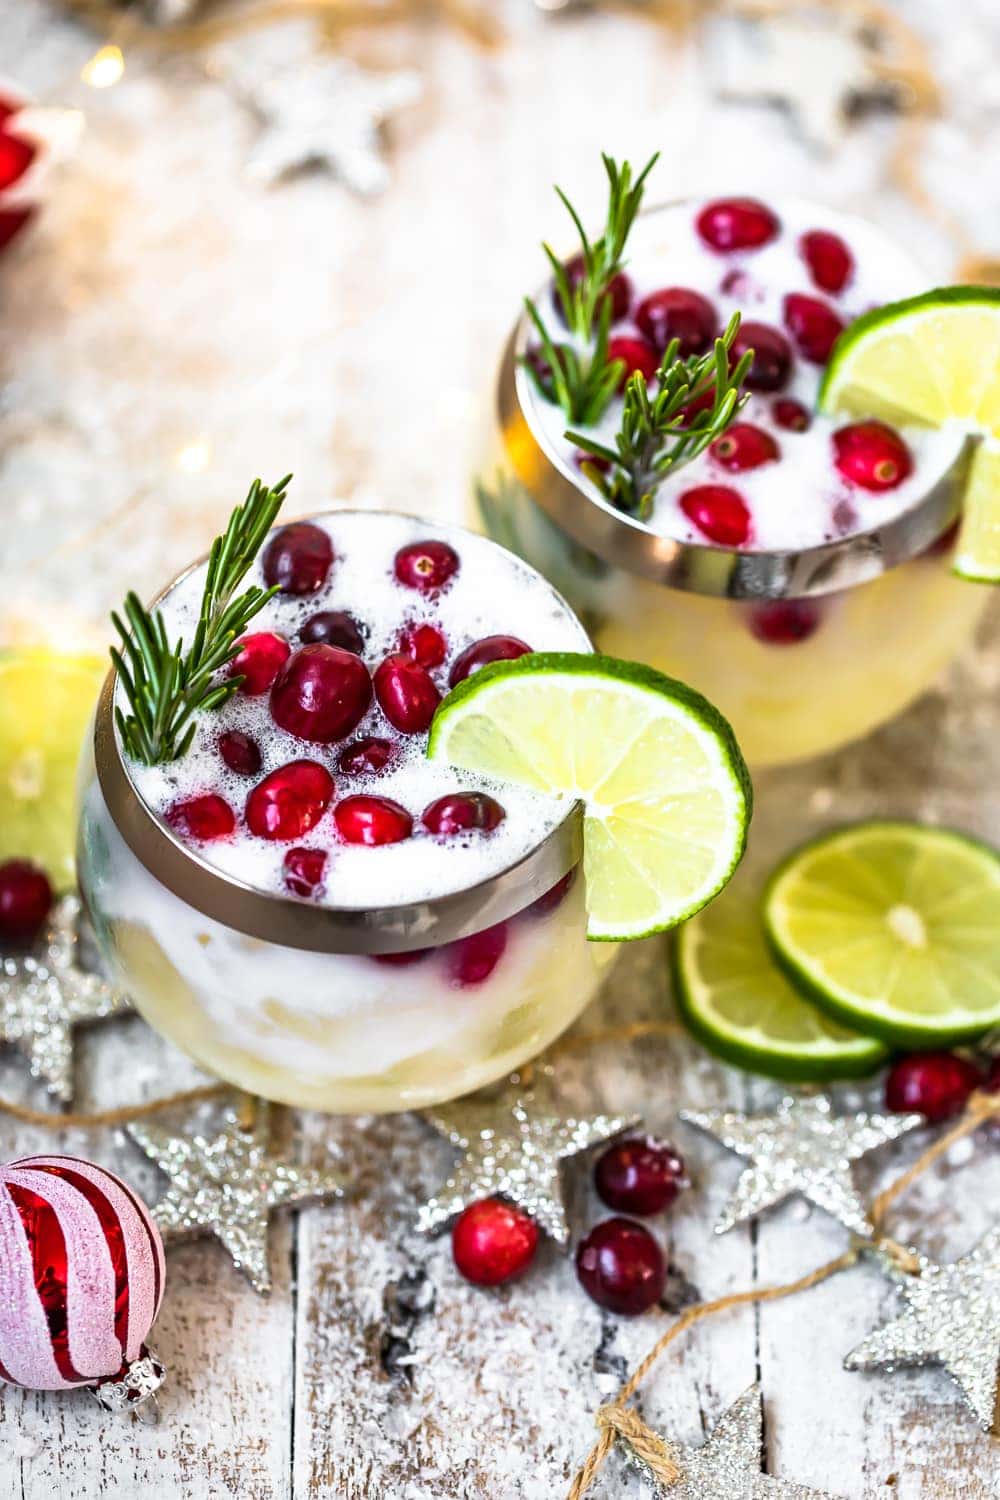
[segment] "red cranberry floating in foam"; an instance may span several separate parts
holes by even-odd
[[[440,693],[426,669],[402,654],[388,656],[379,666],[374,675],[375,694],[382,711],[393,726],[405,734],[420,733],[429,727],[440,699]]]
[[[0,191],[4,191],[25,175],[37,156],[37,148],[34,143],[4,128],[0,128]]]
[[[392,741],[378,736],[365,736],[351,742],[341,750],[338,760],[339,769],[348,775],[378,774],[386,768],[395,757],[396,749]]]
[[[261,768],[262,758],[260,747],[252,737],[241,731],[234,730],[223,733],[218,740],[218,750],[225,764],[238,775],[245,776],[256,775]]]
[[[209,842],[227,837],[234,832],[236,825],[235,815],[227,802],[218,794],[205,794],[174,802],[165,813],[166,821],[176,832],[195,842]]]
[[[595,1187],[602,1200],[611,1208],[621,1213],[645,1216],[659,1213],[672,1204],[680,1191],[688,1182],[684,1161],[671,1145],[652,1136],[628,1137],[615,1142],[600,1155],[594,1169]]]
[[[452,1251],[456,1268],[467,1281],[479,1286],[496,1286],[524,1274],[536,1254],[539,1235],[538,1227],[528,1215],[515,1206],[497,1198],[487,1198],[471,1204],[457,1219],[452,1230]]]
[[[505,816],[504,808],[494,799],[485,793],[452,793],[435,800],[424,810],[421,820],[425,828],[435,836],[448,837],[470,831],[490,832],[499,826]]]
[[[610,473],[611,463],[602,457],[578,449],[573,452],[573,461],[575,465],[581,472],[585,472],[585,465],[602,474]]]
[[[692,524],[710,540],[720,546],[735,547],[743,545],[749,540],[751,529],[750,513],[739,492],[727,486],[707,484],[695,487],[683,493],[680,499],[680,507]]]
[[[290,656],[290,647],[284,638],[272,632],[259,632],[243,636],[236,643],[240,648],[229,667],[227,675],[243,677],[239,691],[248,696],[259,696],[270,689],[278,672]]]
[[[444,541],[431,539],[410,544],[398,550],[394,560],[394,571],[397,581],[404,586],[426,594],[434,593],[444,588],[459,570],[460,560],[454,549]]]
[[[780,223],[776,215],[763,203],[747,196],[715,200],[704,207],[697,217],[696,225],[699,236],[711,248],[720,252],[759,249],[775,238],[780,230]]]
[[[827,363],[835,343],[845,326],[843,321],[829,305],[819,299],[804,294],[794,293],[784,297],[783,314],[785,325],[793,337],[797,348],[804,358],[813,363],[822,365]]]
[[[452,985],[459,988],[473,987],[483,983],[490,977],[503,955],[507,942],[507,928],[504,922],[450,944],[446,950],[447,969]]]
[[[531,648],[523,641],[512,636],[495,635],[482,638],[469,646],[456,658],[449,675],[449,684],[452,688],[483,667],[495,661],[516,659],[530,652]]]
[[[844,427],[835,432],[832,439],[836,468],[847,480],[863,489],[874,492],[884,492],[894,489],[911,475],[913,464],[909,448],[899,434],[885,424],[875,420],[869,420]]]
[[[619,382],[618,390],[623,390],[629,378],[636,373],[642,374],[648,384],[655,377],[659,362],[657,351],[644,340],[626,336],[611,338],[608,344],[608,362],[617,360],[622,362],[624,366]]]
[[[841,292],[851,279],[854,269],[854,260],[851,252],[841,236],[829,231],[813,230],[802,235],[799,242],[799,250],[809,268],[814,284],[821,290],[834,294]]]
[[[24,229],[34,216],[36,211],[34,206],[24,206],[17,208],[10,208],[0,209],[0,250],[2,250]]]
[[[886,1080],[885,1097],[887,1107],[894,1112],[916,1112],[924,1115],[929,1122],[938,1123],[961,1113],[971,1095],[983,1082],[983,1073],[974,1063],[949,1052],[930,1052],[900,1058],[890,1069]]]
[[[343,610],[326,610],[315,613],[304,622],[299,631],[299,640],[304,644],[324,644],[334,646],[357,655],[363,654],[365,638],[362,628],[352,614]]]
[[[624,272],[618,272],[611,279],[602,293],[598,303],[598,311],[600,311],[606,298],[610,298],[611,304],[610,318],[612,323],[618,322],[627,315],[631,303],[632,289],[629,279]],[[586,272],[583,253],[574,256],[564,264],[571,288],[576,289]],[[558,315],[563,322],[567,322],[564,308],[558,294],[553,291],[553,302]]]
[[[816,603],[806,600],[777,600],[758,606],[750,607],[749,625],[752,634],[763,643],[769,645],[793,645],[801,642],[813,635],[820,623],[820,608]]]
[[[659,1244],[643,1225],[624,1217],[614,1217],[596,1225],[577,1247],[576,1268],[579,1281],[593,1301],[612,1312],[628,1316],[640,1314],[656,1304],[663,1294],[666,1276],[666,1265]]]
[[[270,840],[288,842],[305,837],[321,819],[334,795],[335,784],[328,771],[316,761],[303,759],[291,762],[269,774],[250,792],[246,805],[245,814],[247,826],[254,835]]]
[[[302,739],[318,743],[328,743],[344,737],[354,730],[370,706],[372,698],[372,683],[364,663],[353,653],[334,646],[316,644],[303,647],[294,653],[278,674],[271,691],[270,706],[273,719],[282,728]]]
[[[316,592],[325,584],[334,559],[333,547],[329,535],[318,526],[307,522],[297,522],[282,528],[267,545],[263,554],[262,565],[265,580],[269,587],[277,587],[282,593],[298,596]]]
[[[718,329],[718,322],[715,310],[710,302],[698,292],[688,288],[670,287],[652,293],[643,300],[637,310],[635,320],[638,327],[650,344],[661,354],[675,337],[679,342],[679,354],[684,357],[701,354],[710,347]]]
[[[418,949],[406,952],[377,954],[372,956],[375,963],[388,967],[409,967],[419,963],[435,950],[429,949]]]
[[[983,1087],[989,1092],[1000,1092],[1000,1053],[992,1058]]]
[[[443,663],[447,654],[447,642],[442,632],[436,627],[428,623],[412,623],[401,628],[398,639],[398,651],[428,670],[439,666]]]
[[[792,432],[803,432],[808,430],[812,423],[812,413],[800,402],[792,398],[783,397],[774,401],[771,408],[772,418],[779,427]]]
[[[289,850],[283,859],[283,876],[286,887],[295,894],[305,897],[314,896],[322,884],[327,863],[327,855],[323,850],[299,847]]]
[[[38,935],[52,907],[53,893],[49,880],[40,868],[27,860],[13,859],[0,864],[0,943],[7,942],[24,943],[31,941]]]
[[[766,431],[749,423],[737,422],[730,425],[728,429],[710,445],[709,453],[721,466],[732,472],[740,472],[757,468],[765,464],[777,461],[780,457],[780,449],[775,439]]]
[[[413,826],[412,818],[405,808],[389,798],[359,795],[345,798],[334,808],[334,819],[339,833],[346,842],[374,847],[400,842],[410,837]]]
[[[787,383],[792,363],[792,352],[788,341],[781,332],[770,325],[750,320],[742,322],[731,345],[730,359],[733,366],[748,352],[752,351],[752,359],[744,384],[749,391],[766,393],[779,390]]]

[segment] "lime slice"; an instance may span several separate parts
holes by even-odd
[[[970,286],[945,288],[876,309],[856,321],[839,339],[819,392],[819,408],[935,427],[948,425],[983,438],[972,459],[963,521],[953,567],[961,576],[980,581],[1000,581],[1000,289]]]
[[[771,878],[763,902],[764,927],[780,963],[798,987],[837,1020],[890,1043],[910,1047],[936,1047],[973,1039],[1000,1023],[1000,855],[991,848],[957,832],[905,822],[871,821],[837,830],[794,852]]]
[[[803,998],[776,966],[765,939],[759,908],[760,885],[741,872],[717,902],[678,930],[672,948],[672,967],[677,1005],[687,1027],[711,1052],[740,1067],[788,1081],[819,1081],[858,1076],[875,1070],[887,1057],[887,1049],[879,1042],[846,1029]]]
[[[0,859],[28,857],[43,867],[56,887],[64,888],[73,883],[76,824],[75,793],[76,771],[83,737],[108,665],[104,659],[93,655],[63,655],[39,648],[0,650]]]
[[[590,654],[540,653],[486,667],[459,685],[438,708],[429,736],[428,757],[545,792],[578,797],[584,802],[584,856],[590,939],[614,941],[636,938],[669,928],[701,908],[728,880],[743,853],[751,807],[750,779],[730,727],[713,706],[690,688],[644,666]]]

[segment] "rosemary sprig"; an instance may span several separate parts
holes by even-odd
[[[668,472],[698,456],[724,431],[748,398],[739,392],[752,360],[752,352],[746,352],[731,370],[728,356],[741,321],[737,313],[706,355],[680,358],[678,339],[672,340],[665,351],[657,374],[658,390],[651,398],[645,377],[637,372],[627,381],[620,427],[613,448],[581,432],[568,430],[566,438],[601,463],[584,463],[583,469],[608,502],[626,513],[645,520],[650,513],[656,489]],[[712,401],[689,418],[686,409],[710,393]]]
[[[611,308],[608,302],[601,307],[595,344],[589,354],[583,355],[568,344],[555,345],[532,299],[525,299],[526,309],[538,331],[543,365],[542,369],[528,358],[525,366],[544,399],[557,402],[570,422],[591,426],[597,423],[616,391],[625,367],[622,360],[608,360],[609,329]]]
[[[270,488],[255,479],[244,503],[232,513],[225,532],[214,540],[209,556],[199,618],[192,643],[186,650],[181,640],[170,646],[162,611],[148,611],[134,592],[128,592],[123,608],[124,621],[116,611],[110,616],[121,641],[121,649],[112,646],[110,653],[132,712],[126,714],[116,707],[116,721],[126,753],[149,766],[175,760],[187,751],[195,734],[194,713],[217,709],[237,691],[242,678],[213,679],[238,654],[237,639],[276,590],[253,586],[235,598],[236,591],[253,562],[283,502],[291,474]]]

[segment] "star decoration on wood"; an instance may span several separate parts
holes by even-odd
[[[80,901],[74,894],[62,897],[53,909],[44,940],[30,951],[0,955],[0,1044],[13,1044],[27,1056],[32,1076],[44,1082],[47,1088],[65,1104],[72,1099],[73,1029],[76,1025],[96,1021],[125,1012],[130,1006],[128,999],[97,974],[84,970],[79,963]]]
[[[680,1112],[680,1119],[709,1133],[728,1148],[749,1161],[714,1229],[719,1235],[797,1193],[858,1234],[870,1237],[874,1232],[863,1201],[853,1181],[851,1165],[861,1157],[925,1123],[919,1114],[880,1115],[863,1113],[835,1116],[828,1096],[818,1095],[798,1098],[785,1097],[774,1113],[747,1114],[721,1110]]]
[[[618,1442],[626,1460],[652,1488],[657,1500],[836,1500],[831,1494],[764,1475],[760,1469],[763,1433],[762,1424],[762,1400],[759,1384],[746,1390],[723,1415],[704,1444],[696,1448],[666,1443],[665,1448],[680,1474],[674,1482],[666,1485],[623,1435],[619,1434]]]
[[[426,1234],[442,1228],[475,1201],[498,1195],[518,1205],[561,1246],[568,1244],[569,1232],[561,1173],[561,1163],[637,1125],[640,1117],[598,1114],[579,1118],[561,1116],[550,1103],[514,1080],[498,1094],[476,1094],[420,1114],[463,1155],[440,1191],[421,1206],[415,1227]]]
[[[169,1178],[171,1186],[152,1211],[165,1238],[215,1234],[258,1293],[266,1294],[271,1286],[267,1245],[269,1214],[275,1209],[343,1196],[344,1177],[337,1169],[302,1166],[274,1154],[270,1148],[270,1108],[264,1101],[257,1101],[253,1127],[245,1129],[234,1103],[224,1109],[221,1127],[211,1132],[190,1128],[175,1130],[141,1121],[127,1126],[129,1135]]]
[[[919,1272],[912,1276],[887,1264],[899,1283],[906,1310],[894,1321],[870,1334],[845,1359],[845,1368],[852,1371],[886,1370],[892,1374],[898,1367],[937,1365],[943,1367],[959,1388],[968,1407],[986,1432],[993,1431],[996,1423],[1000,1359],[1000,1226],[981,1239],[966,1255],[949,1264],[940,1264],[918,1255]]]

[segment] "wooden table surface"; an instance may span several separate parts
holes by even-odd
[[[539,236],[566,237],[549,184],[558,178],[589,211],[599,206],[598,152],[664,152],[656,191],[799,190],[866,211],[909,238],[943,279],[954,246],[884,184],[894,125],[883,116],[866,120],[826,159],[805,150],[782,113],[713,99],[710,37],[679,41],[622,15],[553,21],[522,0],[494,8],[508,26],[505,46],[485,53],[445,26],[413,25],[364,40],[365,61],[417,68],[426,92],[393,126],[392,185],[382,198],[362,202],[321,172],[267,191],[243,172],[257,126],[251,113],[195,60],[129,61],[124,82],[99,94],[76,79],[94,41],[43,0],[21,0],[0,13],[1,67],[45,100],[86,110],[85,131],[38,230],[0,270],[0,466],[4,527],[0,553],[0,639],[105,640],[107,611],[130,585],[148,593],[203,546],[253,476],[295,470],[295,510],[337,498],[461,518],[493,362],[520,293],[540,276]],[[103,1422],[90,1399],[0,1391],[0,1495],[26,1500],[240,1496],[240,1500],[554,1500],[593,1439],[592,1415],[664,1327],[664,1314],[629,1322],[605,1315],[578,1290],[571,1264],[546,1248],[527,1282],[487,1295],[459,1281],[445,1240],[427,1243],[411,1233],[415,1203],[444,1175],[449,1153],[414,1116],[336,1120],[302,1116],[299,1149],[316,1162],[340,1153],[355,1186],[350,1202],[274,1220],[272,1297],[258,1299],[211,1240],[174,1248],[155,1345],[173,1372],[159,1428]],[[989,1500],[1000,1492],[1000,1460],[940,1373],[844,1374],[842,1355],[894,1307],[892,1289],[865,1264],[796,1300],[719,1317],[675,1345],[643,1387],[643,1412],[665,1434],[694,1443],[753,1379],[765,1389],[768,1472],[857,1500]],[[938,690],[865,745],[761,783],[752,853],[760,861],[830,820],[888,811],[953,822],[1000,841],[1000,631],[996,614]],[[710,1225],[739,1168],[734,1158],[674,1122],[679,1106],[761,1103],[777,1095],[681,1041],[614,1047],[558,1064],[566,1107],[640,1110],[651,1130],[676,1133],[697,1183],[664,1226],[677,1277],[705,1296],[790,1278],[844,1249],[845,1232],[797,1204],[717,1240]],[[986,65],[1000,33],[992,0],[948,14],[925,0],[905,8],[930,34],[955,113],[930,133],[931,182],[988,250],[1000,102]],[[983,1132],[901,1202],[894,1231],[945,1259],[963,1252],[997,1214],[1000,1154]],[[80,1038],[76,1102],[83,1109],[165,1094],[200,1075],[134,1017],[94,1028]],[[584,1023],[665,1014],[671,1004],[661,943],[630,948]],[[100,1159],[155,1202],[158,1173],[122,1135],[14,1129],[0,1119],[3,1155],[59,1148]],[[860,1171],[867,1192],[896,1176],[924,1143],[914,1136]],[[17,1056],[1,1055],[0,1094],[44,1104]],[[594,1489],[595,1500],[641,1495],[615,1460]],[[581,1171],[573,1180],[577,1224],[598,1213]]]

